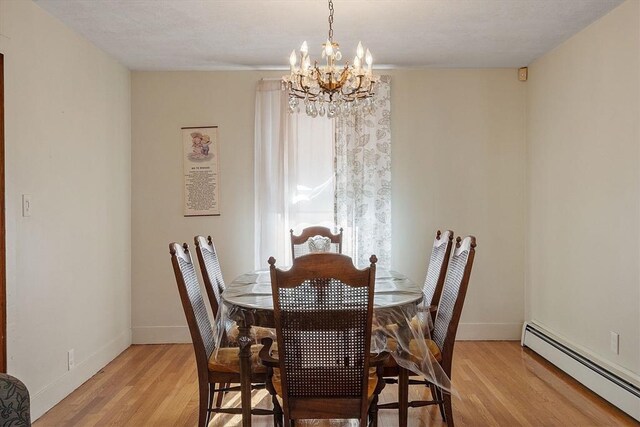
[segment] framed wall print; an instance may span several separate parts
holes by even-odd
[[[220,215],[219,204],[219,154],[218,126],[206,126],[202,127],[182,127],[183,162],[184,184],[184,216],[205,216]]]

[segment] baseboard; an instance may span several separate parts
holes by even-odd
[[[457,334],[457,340],[464,341],[517,341],[521,338],[522,323],[460,323]],[[147,327],[132,327],[132,344],[160,344],[183,343],[191,343],[191,338],[187,326],[151,326]]]
[[[188,327],[186,326],[153,326],[149,327],[132,327],[132,344],[161,344],[184,343],[191,343],[191,339]]]
[[[522,323],[460,323],[457,334],[457,340],[464,341],[497,341],[501,340],[510,341],[517,341],[521,338]],[[191,338],[187,326],[157,326],[153,327],[132,327],[132,344],[160,344],[183,343],[191,343]]]
[[[522,327],[522,323],[460,323],[458,329],[456,336],[456,340],[461,341],[516,341],[520,339]]]
[[[86,359],[76,365],[75,369],[67,372],[54,381],[35,393],[31,393],[31,414],[32,420],[36,420],[95,374],[131,345],[131,333],[128,329],[98,350]]]
[[[640,422],[640,389],[636,378],[629,378],[621,372],[616,370],[574,345],[533,322],[524,324],[521,344],[529,348],[594,392]]]

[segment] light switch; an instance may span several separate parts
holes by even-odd
[[[22,211],[23,217],[27,217],[31,216],[32,205],[31,204],[31,195],[26,194],[22,194]]]

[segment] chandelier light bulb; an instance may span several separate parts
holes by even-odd
[[[301,44],[300,52],[304,55],[302,56],[307,56],[308,52],[308,45],[306,41],[303,41],[302,46]]]
[[[289,60],[292,71],[294,69],[297,62],[297,56],[295,50],[293,50],[290,55]]]
[[[361,61],[359,57],[357,55],[354,59],[353,63],[355,68],[358,69],[361,67]]]
[[[368,48],[366,51],[366,63],[368,67],[368,68],[372,68],[371,67],[373,61],[371,52],[370,52]]]
[[[331,41],[327,39],[325,46],[325,52],[327,56],[328,57],[333,55],[333,47]]]
[[[361,42],[359,42],[357,47],[356,54],[359,59],[362,59],[364,55],[364,50],[363,46]]]

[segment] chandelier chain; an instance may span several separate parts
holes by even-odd
[[[329,26],[329,39],[332,43],[333,41],[333,29],[332,25],[334,20],[334,12],[333,1],[329,0],[329,12],[330,12],[328,20]]]

